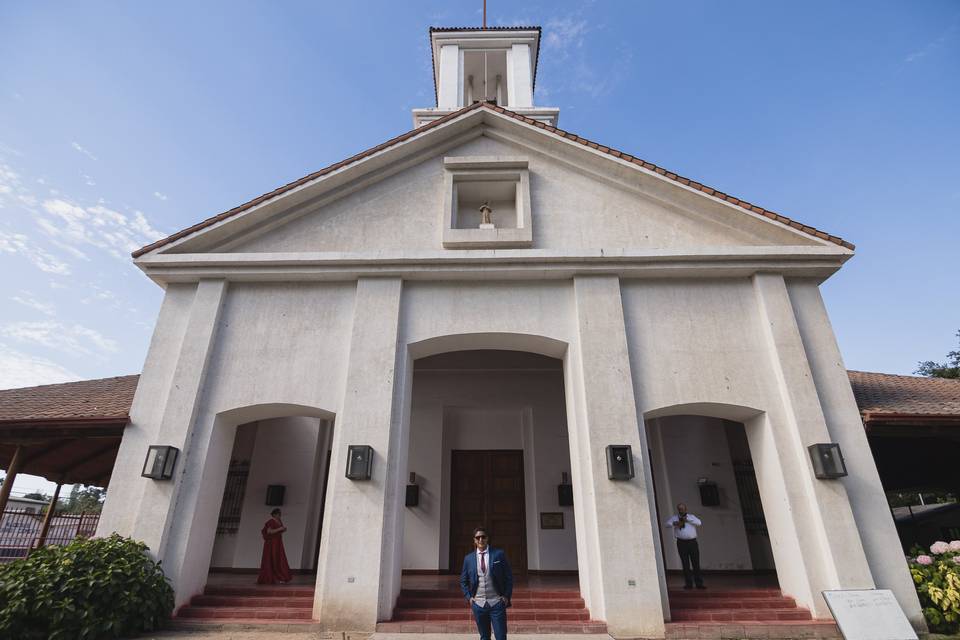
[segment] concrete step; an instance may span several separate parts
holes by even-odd
[[[735,600],[723,598],[709,598],[697,599],[693,598],[681,599],[670,599],[671,610],[690,609],[787,609],[797,607],[794,598],[782,597],[779,598],[753,598],[741,600]]]
[[[513,591],[512,600],[526,600],[542,598],[556,598],[565,599],[580,598],[580,592],[575,589],[549,589],[536,589],[518,588]],[[463,600],[463,593],[458,589],[402,589],[399,597],[422,598],[455,598]]]
[[[508,620],[548,622],[557,621],[565,621],[570,622],[577,621],[586,622],[590,621],[589,611],[585,609],[571,610],[555,610],[535,609],[515,610],[511,608],[508,613]],[[473,621],[473,614],[469,608],[464,607],[459,610],[447,609],[395,609],[392,621],[409,621],[413,620],[428,621]]]
[[[224,585],[207,585],[204,589],[203,595],[249,596],[258,597],[308,597],[312,599],[316,590],[310,587],[275,585],[252,585],[248,586]]]
[[[771,588],[757,589],[734,590],[728,589],[668,589],[669,599],[698,598],[745,599],[758,598],[782,597],[783,595],[780,589]]]
[[[783,621],[797,621],[812,620],[812,615],[808,610],[799,608],[792,608],[788,609],[727,609],[723,610],[711,609],[700,610],[696,609],[671,609],[671,618],[673,622],[725,622],[770,621],[774,622]]]
[[[588,622],[513,621],[508,613],[508,633],[575,634],[602,634],[607,632],[606,623],[594,621]],[[477,629],[475,624],[472,620],[468,622],[431,621],[394,621],[377,623],[376,631],[382,633],[423,633],[476,634]]]
[[[559,599],[546,598],[528,599],[512,599],[512,609],[527,609],[531,608],[554,609],[577,609],[582,608],[586,605],[581,597]],[[462,596],[454,598],[401,597],[397,601],[397,609],[444,608],[463,608],[467,606],[464,598]]]
[[[196,607],[189,605],[180,609],[177,613],[177,618],[186,619],[243,619],[266,620],[312,620],[312,608],[270,607]]]
[[[313,597],[261,596],[208,595],[198,595],[191,598],[190,605],[196,607],[258,607],[309,608],[313,608]]]
[[[842,640],[842,636],[834,621],[813,620],[808,621],[752,622],[672,622],[665,625],[665,640],[696,640],[726,638],[748,638],[758,640],[796,640],[819,639]]]

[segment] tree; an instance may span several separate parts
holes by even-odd
[[[102,510],[102,505],[105,495],[105,490],[101,488],[76,484],[72,486],[69,498],[65,501],[61,501],[61,508],[57,510],[62,513],[98,513]]]
[[[955,379],[960,379],[960,347],[958,349],[947,353],[946,361],[942,363],[938,363],[933,361],[927,361],[919,362],[915,373],[929,377],[933,377]],[[960,341],[960,330],[958,330],[956,335]]]

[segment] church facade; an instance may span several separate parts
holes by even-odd
[[[249,569],[258,565],[267,487],[281,487],[290,565],[317,574],[313,617],[330,630],[370,631],[392,615],[404,573],[457,571],[473,527],[484,523],[520,573],[576,572],[587,608],[616,637],[661,637],[670,614],[665,575],[680,566],[664,521],[681,501],[702,518],[701,551],[705,569],[775,572],[780,588],[819,618],[831,617],[820,592],[830,589],[891,588],[914,625],[923,626],[920,609],[819,287],[853,255],[853,246],[838,238],[556,127],[559,110],[533,106],[540,29],[431,29],[437,107],[414,111],[414,130],[135,252],[135,263],[166,292],[110,483],[98,534],[115,531],[145,541],[162,562],[180,606],[203,589],[210,568]],[[808,447],[839,444],[848,475],[834,479],[817,478]],[[179,450],[170,480],[143,477],[144,455],[155,444]]]

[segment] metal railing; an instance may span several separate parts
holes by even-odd
[[[25,509],[4,511],[0,517],[0,563],[28,556],[32,550],[40,546],[44,514],[38,511]],[[100,513],[61,514],[53,513],[43,545],[64,545],[78,537],[92,537],[95,533],[100,517]]]

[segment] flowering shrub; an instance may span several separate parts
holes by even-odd
[[[960,632],[960,539],[949,542],[937,541],[930,547],[929,555],[923,553],[921,548],[914,549],[914,557],[908,558],[910,571],[916,587],[925,618],[931,631],[950,634]]]
[[[170,615],[174,606],[174,594],[158,564],[146,555],[147,545],[114,534],[107,538],[77,539],[65,546],[48,546],[36,550],[27,558],[0,565],[0,638],[23,640],[96,640],[126,637],[157,629]]]

